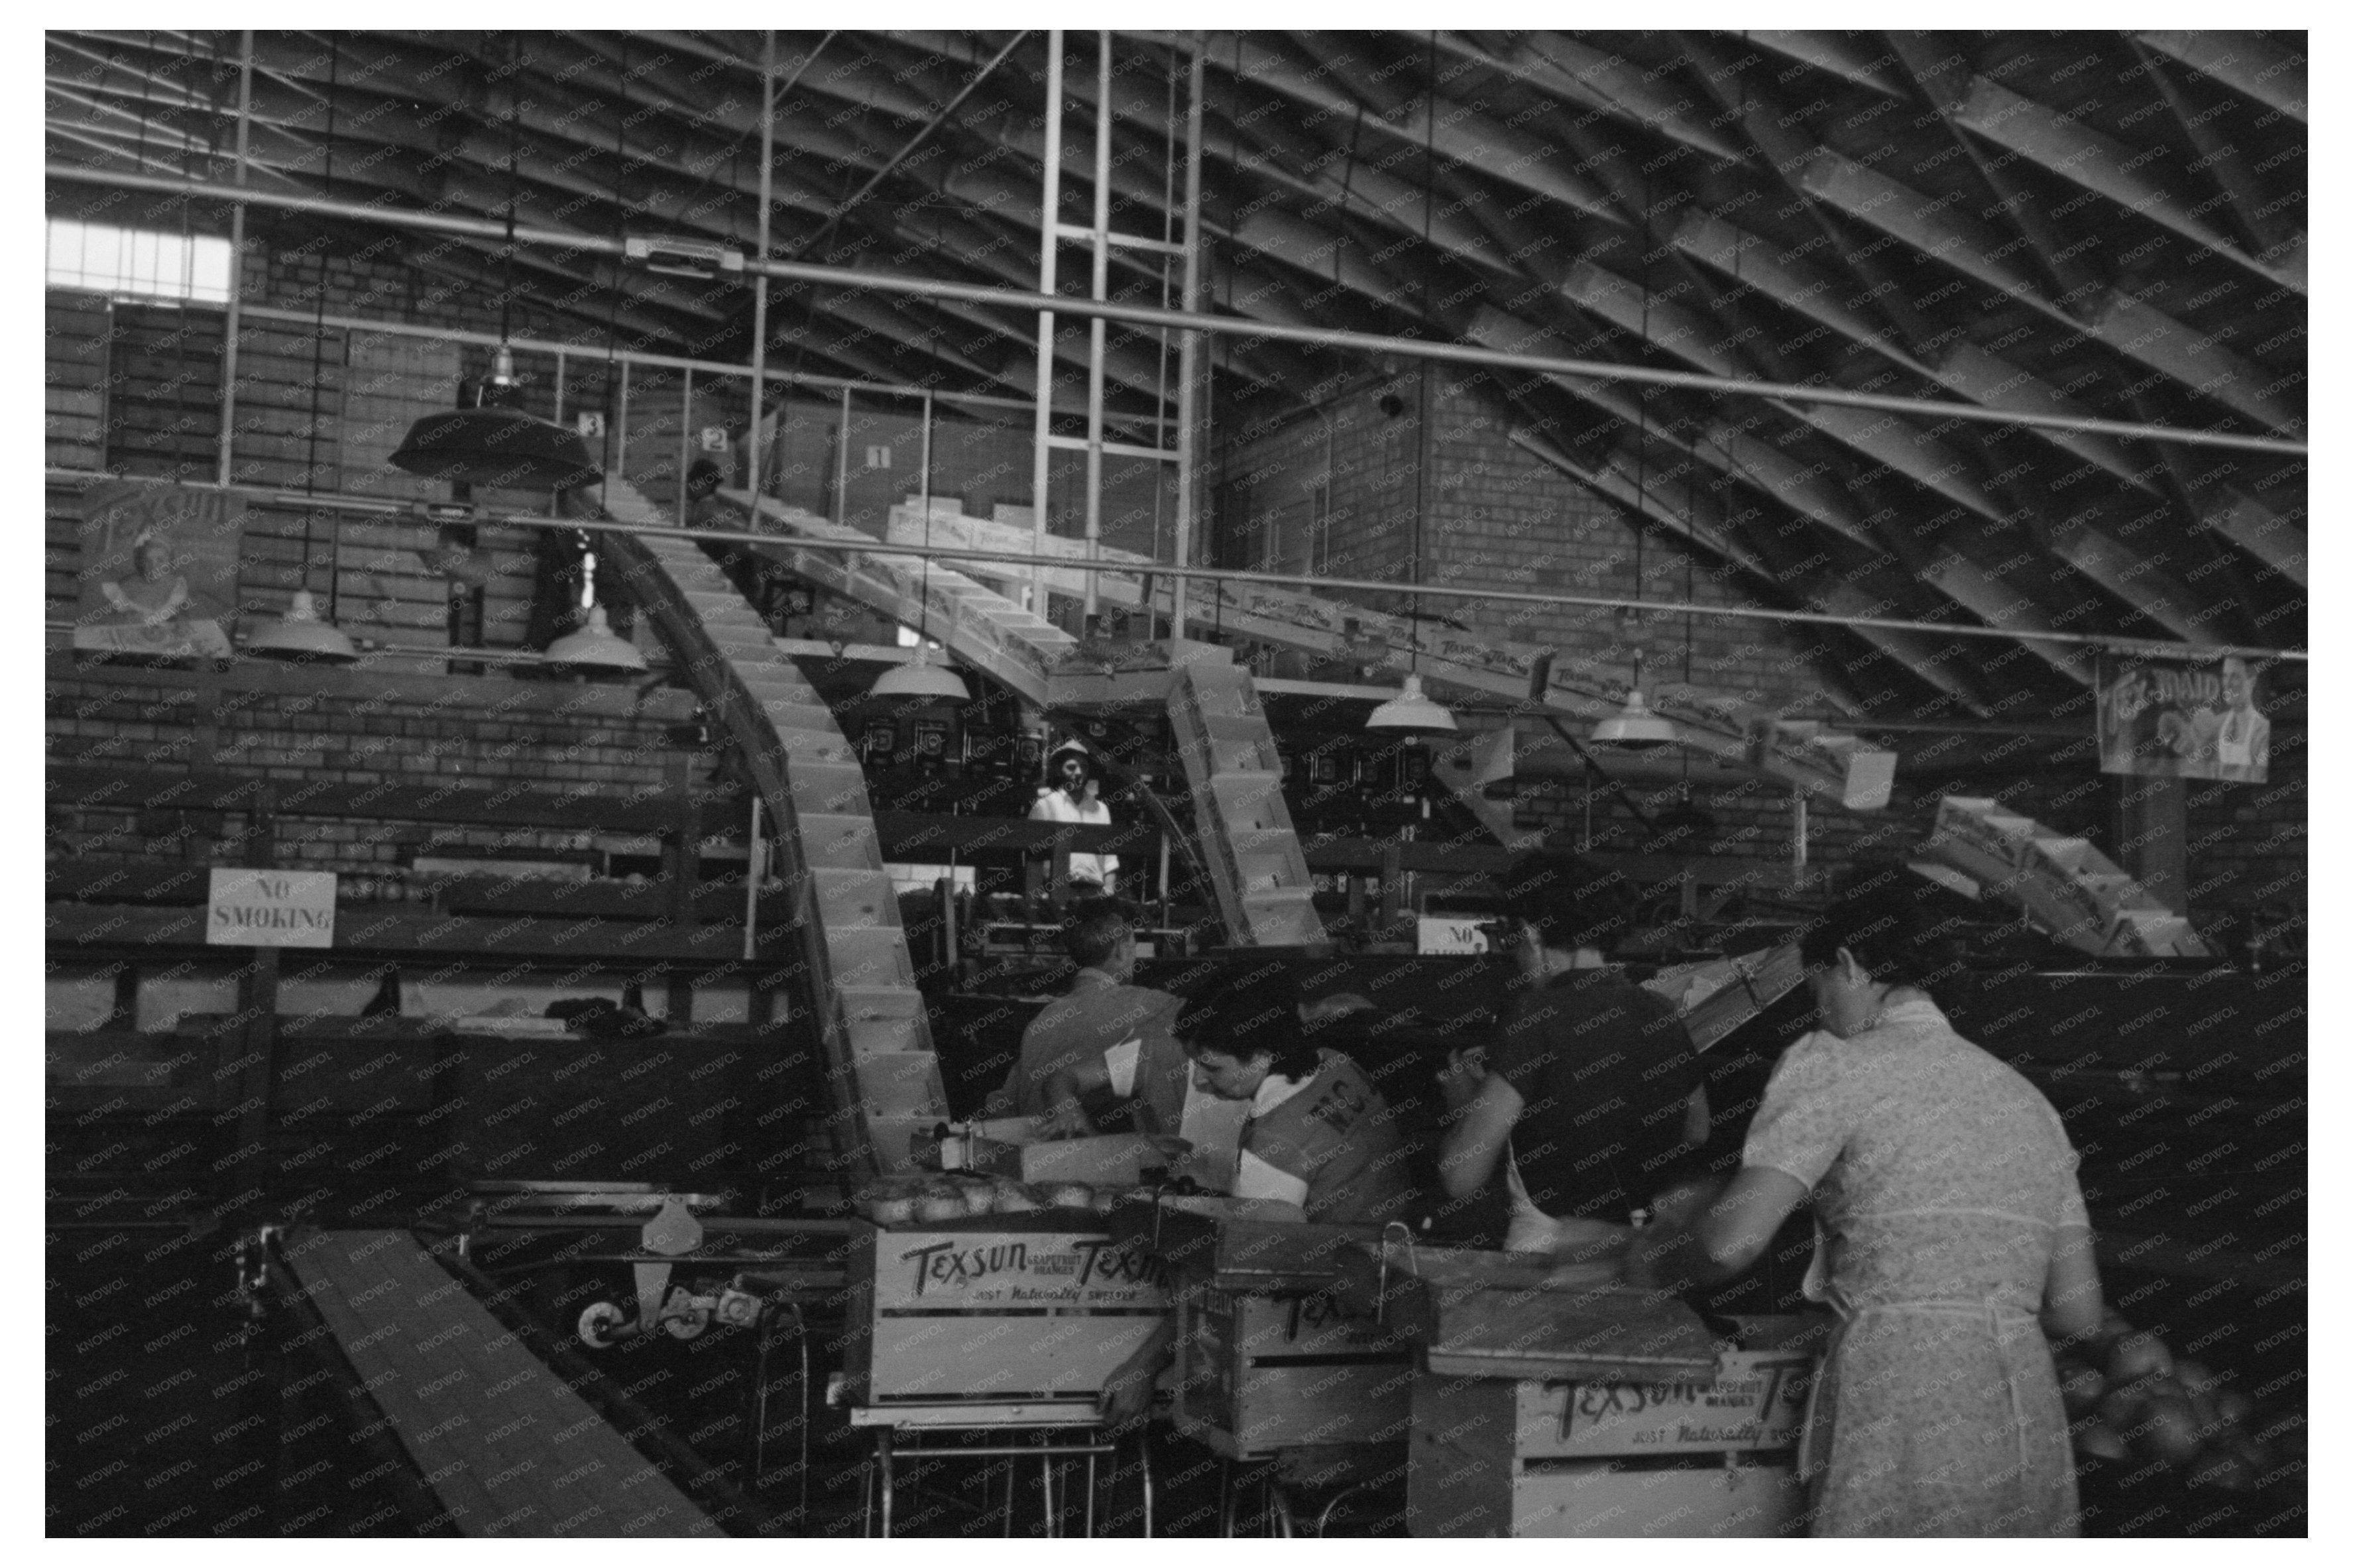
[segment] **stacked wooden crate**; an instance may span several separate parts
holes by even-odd
[[[1230,942],[1238,945],[1302,945],[1321,942],[1326,934],[1312,903],[1313,881],[1283,799],[1280,756],[1251,679],[1223,650],[1198,644],[1185,648],[1168,698],[1172,733],[1194,799],[1196,824]]]

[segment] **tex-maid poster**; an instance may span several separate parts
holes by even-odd
[[[2262,711],[2258,668],[2237,656],[2205,660],[2103,654],[2099,662],[2097,702],[2102,772],[2257,783],[2267,780],[2269,722]]]
[[[240,498],[172,485],[110,481],[95,485],[84,495],[78,613],[74,635],[75,648],[144,655],[163,659],[229,658],[232,652],[224,626],[233,613],[245,505]]]

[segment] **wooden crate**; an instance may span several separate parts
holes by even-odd
[[[1092,1415],[1104,1382],[1146,1339],[1172,1307],[1164,1270],[1145,1247],[1114,1238],[1085,1221],[1043,1217],[1018,1226],[1004,1217],[898,1231],[862,1226],[852,1247],[850,1317],[844,1358],[845,1387],[855,1418],[872,1423],[937,1421],[942,1411],[970,1410],[975,1424],[988,1423],[988,1406],[1053,1405],[1082,1420]]]
[[[1793,1462],[1826,1325],[1814,1319],[1743,1319],[1743,1346],[1722,1355],[1715,1377],[1640,1382],[1519,1380],[1423,1371],[1412,1386],[1409,1500],[1416,1534],[1434,1535],[1773,1535],[1791,1529],[1802,1504]]]
[[[1419,1537],[1628,1538],[1768,1538],[1803,1533],[1804,1489],[1788,1460],[1735,1456],[1679,1461],[1554,1461],[1512,1468],[1485,1457],[1464,1458],[1442,1471],[1426,1460],[1418,1426],[1407,1489],[1410,1533]]]
[[[1333,1292],[1266,1296],[1203,1287],[1180,1298],[1176,1429],[1229,1458],[1264,1458],[1289,1449],[1403,1441],[1410,1421],[1414,1368],[1411,1343],[1387,1326],[1349,1308]]]

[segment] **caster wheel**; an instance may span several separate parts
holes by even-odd
[[[607,1348],[622,1337],[626,1316],[621,1308],[610,1301],[600,1301],[592,1304],[582,1311],[577,1325],[578,1337],[590,1348]]]
[[[700,1337],[710,1325],[712,1315],[708,1310],[696,1310],[685,1314],[664,1318],[662,1327],[670,1337],[682,1341],[689,1341]]]

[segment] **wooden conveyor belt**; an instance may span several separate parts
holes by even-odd
[[[1625,698],[1622,668],[1566,653],[1542,664],[1554,651],[1541,646],[1455,629],[1440,622],[1393,615],[1285,586],[1231,581],[1198,581],[1187,591],[1187,625],[1283,647],[1314,658],[1383,668],[1399,676],[1414,668],[1427,680],[1524,703],[1538,668],[1546,668],[1541,707],[1586,723],[1617,710]],[[1783,722],[1768,710],[1729,696],[1679,683],[1660,683],[1648,694],[1651,708],[1676,725],[1678,744],[1725,764],[1856,810],[1883,810],[1889,802],[1895,755],[1814,724]],[[925,538],[938,545],[1026,555],[1037,545],[1025,509],[999,506],[997,520],[965,516],[955,501],[934,499],[928,515],[914,506],[893,507],[888,525],[892,543],[910,544]],[[1096,579],[1101,603],[1140,607],[1148,583],[1155,610],[1165,616],[1173,607],[1172,584],[1144,556],[1103,547]],[[1071,559],[1071,566],[1046,569],[1047,591],[1076,597],[1084,592],[1085,542],[1049,534],[1046,552]],[[1027,581],[1029,567],[959,563],[967,574],[1008,582]]]
[[[838,1114],[869,1171],[892,1171],[909,1163],[913,1135],[929,1131],[948,1114],[945,1096],[857,752],[841,732],[822,697],[776,644],[765,625],[716,563],[691,540],[605,531],[598,546],[644,607],[698,695],[735,742],[765,806],[794,920],[797,956],[806,973]],[[617,523],[660,526],[670,520],[629,483],[612,474],[603,486],[603,510]]]
[[[319,1232],[286,1242],[280,1255],[296,1288],[315,1308],[399,1442],[458,1529],[468,1537],[677,1537],[721,1535],[719,1526],[533,1354],[405,1230]]]

